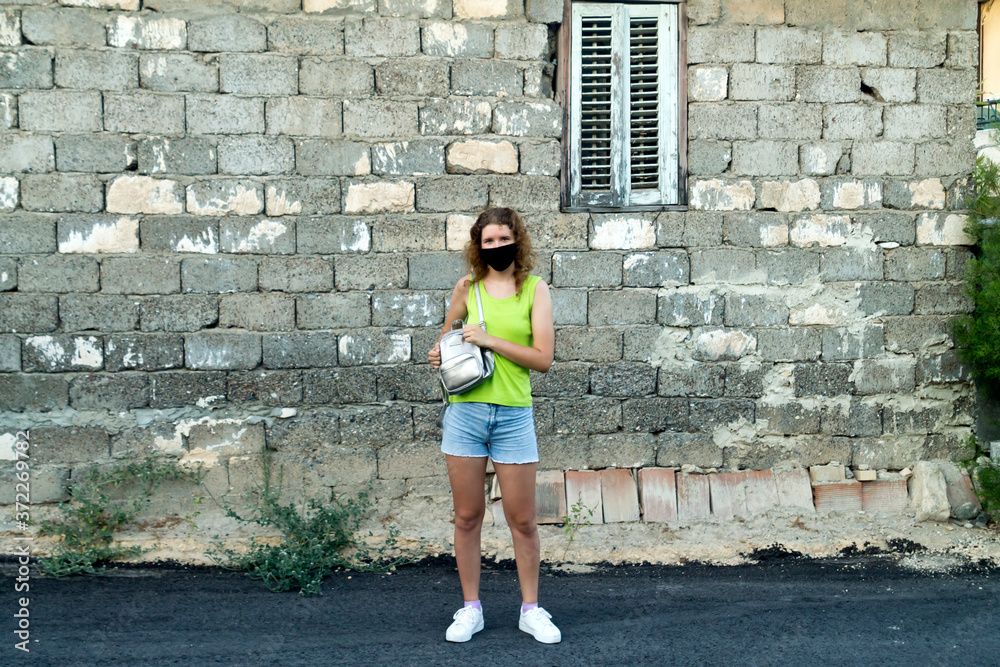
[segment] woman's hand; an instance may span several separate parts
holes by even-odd
[[[439,369],[441,362],[440,345],[438,342],[428,353],[428,359],[430,363],[434,369]]]
[[[473,324],[468,324],[463,329],[463,340],[484,348],[491,348],[490,341],[492,337],[477,325]]]

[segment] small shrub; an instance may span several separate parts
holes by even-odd
[[[135,557],[148,550],[137,546],[125,547],[114,544],[115,534],[126,524],[133,520],[144,507],[145,502],[165,480],[183,480],[200,481],[203,473],[200,464],[196,469],[184,468],[173,460],[147,459],[147,460],[118,463],[106,468],[92,466],[81,480],[70,484],[71,501],[59,503],[61,518],[39,521],[40,536],[61,536],[62,540],[49,556],[38,559],[38,567],[43,574],[56,577],[87,573],[99,573],[105,569],[107,562]],[[127,499],[116,498],[116,491],[127,491]]]
[[[1000,512],[1000,466],[990,458],[989,452],[983,449],[975,436],[969,436],[962,457],[958,460],[958,464],[966,469],[972,478],[977,496],[984,509],[994,517]]]
[[[370,507],[366,492],[359,493],[355,499],[339,498],[332,491],[328,504],[311,499],[302,510],[279,502],[282,470],[279,470],[277,490],[271,486],[271,462],[269,452],[262,453],[263,484],[258,493],[249,492],[245,495],[247,515],[241,515],[226,502],[222,505],[228,516],[240,521],[278,529],[282,533],[281,543],[274,545],[251,536],[247,552],[238,552],[218,542],[207,554],[224,568],[245,571],[250,577],[261,580],[268,589],[277,592],[297,590],[303,595],[321,594],[322,579],[337,568],[359,571],[387,571],[414,559],[406,555],[388,556],[397,544],[398,531],[391,527],[386,542],[374,550],[358,543],[355,538],[362,519]]]
[[[578,500],[570,509],[570,513],[562,518],[565,526],[564,531],[567,536],[567,542],[561,560],[565,561],[574,540],[577,532],[582,525],[591,525],[591,519],[594,514],[594,510],[583,503],[582,498],[578,498]]]

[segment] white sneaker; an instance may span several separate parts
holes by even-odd
[[[462,607],[452,616],[455,620],[449,627],[446,632],[446,640],[452,642],[466,642],[470,640],[472,635],[484,629],[484,618],[481,610],[474,607]]]
[[[519,625],[519,629],[530,634],[539,642],[549,644],[559,643],[561,640],[561,631],[550,621],[551,615],[541,607],[537,607],[520,614]]]

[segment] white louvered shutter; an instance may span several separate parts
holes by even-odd
[[[631,206],[676,204],[678,200],[677,83],[677,9],[675,5],[639,5],[579,3],[573,5],[570,150],[571,205],[614,208]]]

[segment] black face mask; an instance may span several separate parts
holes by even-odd
[[[508,268],[515,259],[517,254],[518,248],[517,242],[493,248],[480,248],[480,256],[484,262],[496,271],[501,272]]]

